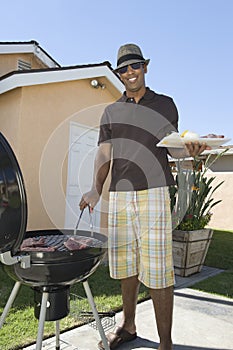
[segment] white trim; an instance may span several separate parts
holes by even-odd
[[[201,153],[201,155],[207,155],[211,154],[212,155],[216,155],[220,154],[225,151],[226,152],[222,155],[225,156],[229,156],[233,154],[233,150],[232,145],[229,149],[223,148],[219,148],[210,150],[206,150]],[[227,147],[226,145],[225,147]]]
[[[16,73],[0,81],[0,94],[4,93],[13,89],[20,87],[33,85],[44,84],[77,80],[86,79],[90,79],[96,77],[105,77],[122,93],[124,89],[124,86],[111,70],[106,66],[97,66],[93,67],[89,67],[73,68],[53,71],[51,70],[36,72]]]
[[[53,60],[35,43],[25,43],[23,44],[1,44],[0,47],[0,54],[4,54],[31,53],[33,54],[48,67],[51,68],[59,67],[59,65]]]
[[[44,53],[39,46],[34,46],[34,50],[33,52],[35,56],[47,66],[50,68],[54,68],[59,67],[61,66],[59,65],[52,60],[49,56]]]
[[[202,152],[200,156],[216,155],[220,154],[225,151],[225,148],[217,148],[219,149],[206,150]],[[233,154],[233,148],[231,147],[222,155],[225,156],[232,156]],[[168,154],[168,158],[169,162],[177,161],[180,159],[178,158],[174,158],[169,155]],[[195,158],[191,157],[187,157],[183,158],[179,158],[183,161],[183,160],[187,161],[191,161]]]
[[[90,130],[94,130],[98,132],[99,132],[99,126],[97,127],[90,126],[85,124],[74,121],[70,121],[69,126],[70,124],[70,131],[73,125],[74,126],[75,126],[85,129],[84,132],[84,134],[90,131]]]
[[[25,44],[1,44],[0,47],[0,53],[3,54],[7,54],[24,53],[34,53],[34,48],[35,44],[29,43]]]

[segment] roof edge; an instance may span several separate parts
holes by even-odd
[[[94,64],[78,66],[74,66],[58,68],[50,69],[42,69],[12,72],[2,77],[3,79],[0,80],[0,94],[7,92],[16,88],[27,86],[37,85],[70,81],[85,79],[91,79],[101,77],[106,77],[116,89],[122,93],[124,88],[124,86],[117,75],[113,71],[108,61],[98,64]]]
[[[77,69],[86,68],[104,66],[108,66],[113,72],[113,69],[109,61],[105,61],[101,63],[91,64],[79,65],[58,67],[50,68],[44,68],[25,70],[16,70],[9,72],[4,75],[0,77],[0,82],[5,79],[6,79],[11,76],[21,74],[28,74],[44,72],[48,72],[63,71],[73,69]]]
[[[29,41],[19,42],[0,42],[0,53],[4,54],[25,53],[32,53],[40,60],[50,68],[55,67],[61,67],[61,65],[56,61],[41,47],[37,41],[33,40]]]

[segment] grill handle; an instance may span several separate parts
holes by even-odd
[[[93,231],[94,228],[93,223],[93,214],[92,214],[90,206],[88,205],[89,212],[90,228],[91,236],[92,238],[94,234]],[[78,227],[80,222],[85,208],[83,208],[78,219],[76,226],[74,230],[74,235],[78,234],[77,233]]]

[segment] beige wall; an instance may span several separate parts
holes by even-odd
[[[214,162],[210,168],[211,169],[207,174],[207,176],[212,176],[216,177],[213,183],[213,186],[223,181],[224,182],[216,191],[213,196],[214,200],[220,200],[222,201],[218,204],[211,210],[213,214],[210,222],[209,226],[213,228],[217,228],[225,230],[233,230],[232,210],[233,206],[233,154],[229,153],[226,153],[219,158]],[[211,159],[214,160],[215,158],[214,154]]]
[[[3,134],[3,135],[7,136],[9,143],[14,145],[14,150],[18,152],[19,142],[19,133],[21,113],[21,105],[22,89],[13,90],[6,94],[0,94],[0,130]]]
[[[25,53],[20,54],[16,53],[18,54],[0,54],[0,76],[2,76],[10,72],[15,71],[18,69],[18,61],[19,59],[27,62],[31,64],[31,69],[37,69],[46,68],[48,67],[44,64],[32,54],[28,53],[29,54]]]
[[[233,176],[233,172],[223,173],[224,172],[212,173],[212,172],[207,175],[216,177],[213,183],[213,187],[214,186],[224,180],[224,183],[218,188],[214,194],[214,200],[223,200],[214,207],[211,211],[213,214],[209,226],[213,228],[227,230],[233,230]]]
[[[1,95],[0,104],[1,113],[0,118],[1,130],[8,140],[17,156],[24,178],[28,203],[28,223],[27,230],[51,228],[55,227],[46,211],[47,204],[43,201],[49,192],[49,200],[56,213],[57,220],[56,224],[63,228],[65,211],[65,197],[67,170],[67,162],[69,139],[69,131],[70,121],[93,126],[99,125],[99,119],[106,104],[115,101],[121,94],[115,90],[109,91],[107,81],[105,90],[91,88],[89,79],[78,81],[41,85],[19,88]]]

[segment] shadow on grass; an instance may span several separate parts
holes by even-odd
[[[101,264],[97,269],[88,279],[88,280],[93,296],[97,298],[101,298],[105,299],[110,298],[114,298],[121,299],[121,295],[120,282],[111,278],[110,279],[108,267],[104,264]],[[0,263],[0,308],[4,308],[5,305],[9,297],[15,283],[5,272],[3,267]],[[13,305],[15,309],[23,309],[27,306],[34,306],[34,291],[30,286],[26,286],[22,284],[19,291],[18,295],[16,297]],[[81,282],[71,285],[70,290],[71,293],[85,298],[86,296],[83,286]],[[145,286],[141,286],[140,291],[140,298],[145,299],[149,295]]]

